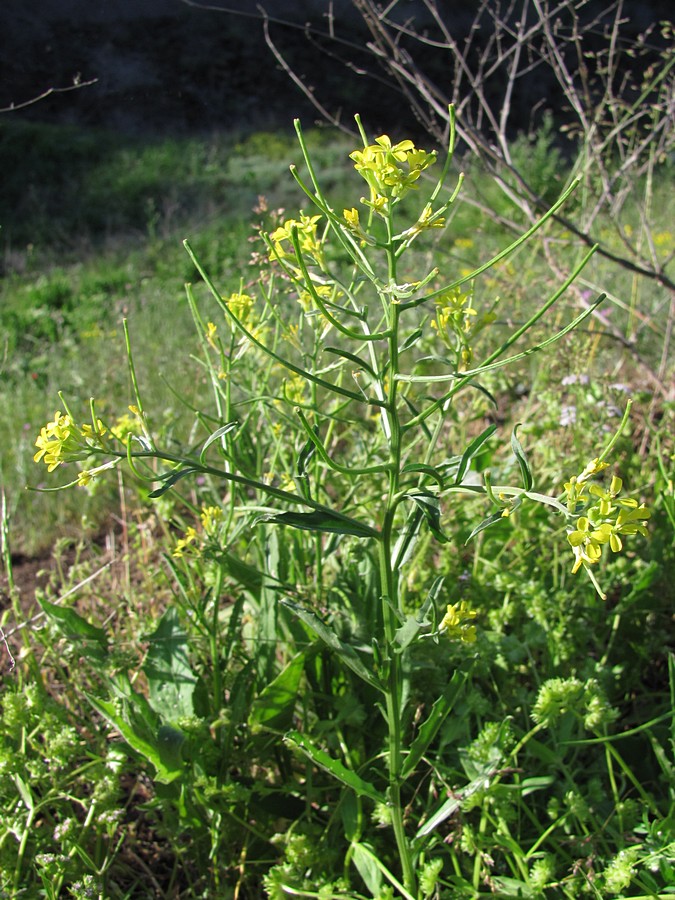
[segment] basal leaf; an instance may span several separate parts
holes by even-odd
[[[189,663],[187,635],[180,624],[175,608],[169,607],[161,618],[156,630],[148,636],[149,648],[143,667],[148,682],[149,698],[152,707],[166,723],[184,716],[191,716],[194,712],[192,698],[197,679]]]
[[[276,730],[286,730],[291,724],[297,698],[300,683],[304,670],[306,654],[302,652],[294,657],[271,683],[266,686],[252,704],[249,720],[250,725],[264,727]]]
[[[99,660],[103,658],[108,652],[108,641],[104,630],[91,624],[77,613],[74,609],[51,603],[44,599],[38,597],[38,602],[47,616],[54,621],[67,638],[83,642],[87,645],[83,650],[83,655]]]

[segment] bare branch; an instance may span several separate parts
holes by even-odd
[[[56,88],[50,88],[29,100],[18,103],[12,103],[8,106],[0,109],[0,113],[4,113],[16,111],[27,108],[40,102],[54,94],[65,93],[87,87],[97,83],[98,79],[94,78],[86,81],[80,81],[78,76],[72,85]]]

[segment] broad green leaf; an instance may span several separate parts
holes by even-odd
[[[259,599],[261,589],[263,584],[264,576],[259,570],[230,553],[226,553],[218,558],[219,563],[227,574],[238,583],[242,587],[255,599]]]
[[[335,633],[311,611],[282,597],[281,603],[296,615],[331,649],[335,652],[350,669],[364,681],[373,687],[382,690],[381,686],[373,673],[368,670],[352,646],[341,641]]]
[[[271,683],[266,686],[252,704],[248,725],[264,727],[276,730],[285,730],[291,725],[300,683],[303,674],[306,656],[303,651],[294,657]]]
[[[118,731],[130,748],[153,765],[156,771],[156,780],[168,785],[182,774],[183,766],[180,755],[176,753],[176,742],[166,740],[166,735],[163,735],[160,744],[159,729],[156,737],[150,738],[144,734],[145,728],[138,728],[121,715],[117,704],[113,701],[106,701],[86,694],[88,701],[95,710]]]
[[[148,683],[150,704],[166,723],[184,716],[189,717],[194,713],[192,698],[197,679],[189,663],[187,635],[180,624],[175,608],[169,607],[161,618],[157,628],[148,638],[149,648],[143,667]]]
[[[376,869],[394,887],[403,900],[417,900],[383,863],[377,853],[368,844],[352,843],[353,859],[356,867],[374,896],[381,896],[380,889],[381,881],[375,873]],[[375,884],[379,887],[374,890]]]
[[[473,659],[464,664],[465,668],[461,668],[455,671],[450,681],[443,692],[434,703],[428,717],[422,724],[410,748],[410,752],[405,759],[402,770],[402,777],[407,778],[412,774],[431,744],[443,723],[453,707],[466,682],[470,669],[473,665]]]
[[[331,774],[338,780],[361,796],[365,796],[379,803],[385,803],[387,798],[372,785],[363,779],[353,771],[347,768],[344,764],[316,746],[308,736],[296,731],[289,731],[283,739],[287,744],[300,750],[318,766]]]
[[[315,510],[309,513],[287,512],[265,515],[262,520],[268,522],[294,527],[303,530],[315,532],[351,535],[364,538],[377,536],[377,532],[369,526],[349,517],[330,511]]]
[[[471,442],[463,453],[455,478],[455,484],[461,484],[466,473],[473,458],[480,450],[487,440],[493,435],[496,430],[497,426],[493,424],[487,428]]]
[[[65,636],[72,640],[79,640],[87,643],[83,654],[97,660],[103,659],[108,654],[108,641],[104,630],[91,624],[82,617],[73,609],[69,607],[63,607],[38,597],[38,602],[46,615],[56,623]]]
[[[373,897],[379,896],[382,885],[382,872],[377,862],[377,858],[373,852],[371,847],[366,848],[362,843],[354,843],[351,845],[352,855],[352,860],[363,881]]]
[[[517,437],[517,431],[520,425],[515,425],[511,437],[511,446],[520,468],[523,484],[526,491],[531,491],[534,482],[531,470],[523,448]]]

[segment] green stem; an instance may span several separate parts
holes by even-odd
[[[386,699],[388,734],[389,798],[393,827],[405,888],[415,894],[415,876],[410,845],[405,833],[401,796],[402,746],[402,686],[401,653],[395,642],[400,602],[398,572],[393,563],[393,524],[398,499],[401,464],[401,428],[397,408],[398,383],[394,377],[398,370],[398,339],[400,308],[398,304],[389,304],[389,380],[386,405],[381,414],[387,420],[389,436],[389,484],[378,549],[383,625],[388,664]],[[388,260],[389,281],[396,282],[396,261],[392,239],[393,223],[390,216],[387,223],[389,233]]]

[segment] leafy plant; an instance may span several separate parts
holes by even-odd
[[[527,453],[514,426],[510,462],[494,448],[494,423],[459,438],[463,398],[475,396],[486,410],[496,403],[483,380],[566,337],[603,299],[523,349],[514,345],[544,319],[582,265],[519,326],[504,334],[495,328],[494,301],[482,302],[481,277],[523,246],[569,197],[569,189],[540,220],[504,249],[461,276],[434,267],[420,274],[408,263],[412,246],[446,222],[461,187],[445,192],[455,133],[436,186],[424,187],[437,155],[382,135],[371,144],[357,118],[364,146],[350,155],[367,185],[367,196],[340,215],[326,196],[299,124],[297,130],[308,180],[290,170],[314,211],[280,222],[262,235],[266,256],[256,296],[248,285],[223,296],[188,241],[185,246],[216,307],[208,316],[195,288],[186,291],[203,352],[199,372],[212,389],[211,407],[191,403],[194,426],[188,447],[165,446],[143,401],[127,331],[129,370],[134,392],[132,415],[105,422],[91,402],[90,422],[82,422],[66,404],[38,435],[36,459],[52,471],[70,463],[80,468],[72,485],[87,486],[124,463],[182,528],[167,562],[174,580],[176,603],[155,625],[141,669],[147,693],[127,674],[110,674],[110,697],[88,693],[90,705],[119,732],[135,755],[151,766],[167,827],[190,830],[209,891],[243,877],[245,865],[210,866],[233,840],[246,860],[266,859],[264,882],[269,896],[300,895],[386,897],[477,896],[483,881],[506,896],[527,895],[562,884],[563,897],[579,887],[571,856],[562,882],[539,848],[553,830],[534,817],[539,836],[527,850],[510,835],[514,799],[553,785],[549,773],[511,780],[523,753],[563,772],[571,811],[554,815],[561,828],[574,818],[581,836],[591,815],[574,799],[575,767],[535,738],[563,718],[560,746],[583,739],[582,726],[604,742],[615,715],[594,677],[546,681],[534,706],[535,726],[489,721],[471,734],[465,713],[484,709],[485,695],[472,649],[491,644],[475,600],[445,588],[441,548],[476,541],[542,508],[559,518],[576,570],[584,568],[601,594],[594,572],[605,550],[620,552],[624,539],[647,533],[648,508],[622,495],[622,479],[598,482],[629,415],[602,449],[557,495],[537,491]],[[45,612],[98,653],[106,653],[107,635],[74,613],[45,606]],[[641,856],[631,854],[604,878],[610,891]],[[608,742],[608,753],[625,775],[629,771]],[[179,494],[187,479],[200,482],[195,492]],[[642,796],[653,820],[661,816],[660,808]],[[497,485],[487,459],[508,478]],[[504,864],[492,873],[497,845]],[[460,843],[474,864],[456,853]],[[460,837],[454,820],[465,815]]]

